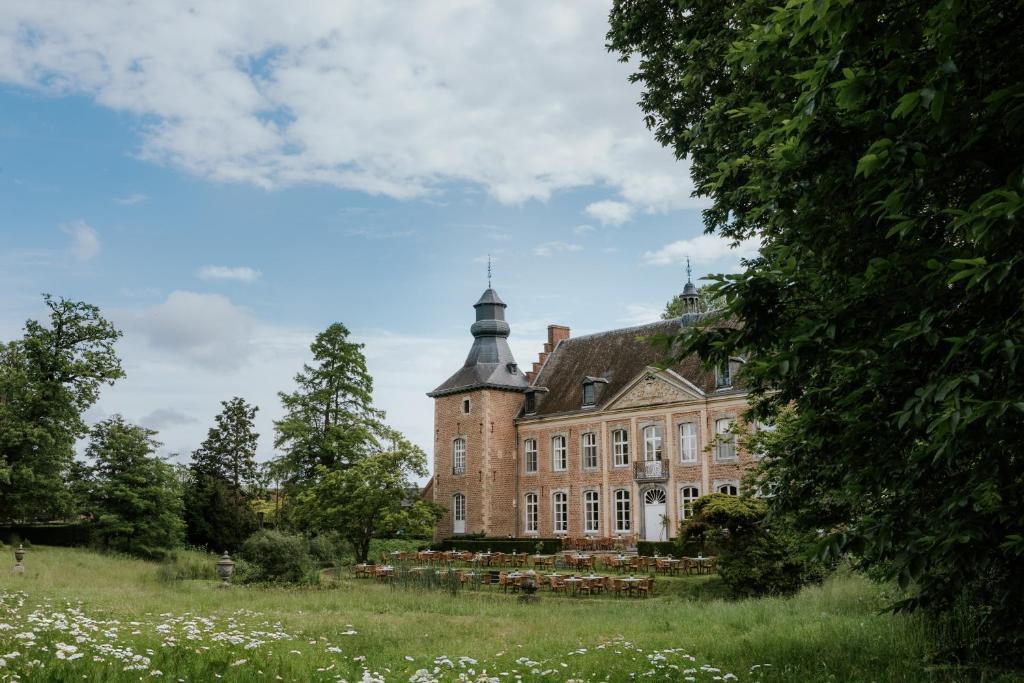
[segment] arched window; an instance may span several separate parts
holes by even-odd
[[[526,473],[536,473],[538,470],[538,462],[537,441],[534,439],[526,439],[524,442],[524,465]]]
[[[631,495],[629,490],[621,489],[616,491],[614,496],[615,502],[615,529],[616,533],[629,533],[631,530]]]
[[[728,418],[715,420],[716,448],[716,460],[735,460],[737,455],[736,449],[737,435],[731,431],[732,423],[732,419]]]
[[[645,461],[662,461],[662,433],[660,425],[649,425],[643,429],[644,449],[644,455]]]
[[[466,498],[464,494],[460,493],[455,493],[452,498],[453,526],[453,532],[456,534],[464,534],[466,531]]]
[[[624,429],[617,429],[612,432],[612,439],[614,462],[614,466],[625,466],[629,465],[629,451],[628,432]]]
[[[597,533],[600,527],[599,520],[599,493],[594,490],[589,490],[584,492],[584,508],[585,524],[584,531],[587,533]]]
[[[563,492],[555,492],[552,497],[553,503],[553,531],[557,534],[563,534],[568,532],[568,509],[567,494]]]
[[[665,504],[667,499],[665,492],[661,489],[656,488],[647,490],[644,497],[644,501],[646,505]]]
[[[563,471],[567,469],[567,444],[565,435],[557,435],[552,438],[552,467],[554,471]]]
[[[466,466],[466,442],[464,438],[460,437],[454,440],[453,445],[452,470],[454,475],[464,474]]]
[[[693,503],[699,496],[699,489],[694,486],[681,487],[680,494],[680,519],[684,520],[690,518],[693,513]]]
[[[598,454],[596,434],[592,432],[588,432],[583,434],[581,438],[582,462],[583,469],[597,469],[598,465]]]
[[[534,533],[538,532],[539,507],[538,501],[538,497],[536,493],[528,493],[525,497],[524,505],[525,523],[524,528],[527,533]]]
[[[733,496],[738,496],[738,486],[734,484],[726,483],[718,486],[717,492],[720,493]]]

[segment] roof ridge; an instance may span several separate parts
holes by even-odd
[[[611,334],[627,332],[633,330],[670,324],[674,322],[682,325],[683,321],[682,317],[669,318],[638,325],[594,332],[569,338],[563,341],[570,342]]]

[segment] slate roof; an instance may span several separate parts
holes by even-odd
[[[487,288],[474,306],[476,310],[476,320],[470,328],[474,341],[463,367],[427,395],[436,397],[486,388],[523,392],[527,389],[528,383],[523,372],[519,370],[507,341],[510,330],[508,323],[504,320],[504,310],[507,306],[492,288]]]
[[[582,384],[585,378],[604,378],[608,382],[598,393],[596,409],[601,409],[649,366],[657,365],[666,355],[663,348],[654,346],[645,339],[658,334],[676,334],[681,326],[691,324],[701,318],[700,314],[689,314],[680,318],[571,338],[561,341],[547,359],[531,386],[547,388],[547,393],[538,395],[538,409],[530,418],[568,412],[582,412]],[[703,368],[695,355],[667,368],[688,380],[709,395],[742,391],[738,389],[716,391],[714,371]],[[596,408],[590,407],[584,410],[589,413]]]

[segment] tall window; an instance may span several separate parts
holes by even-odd
[[[562,492],[558,492],[553,495],[553,529],[554,533],[567,533],[568,529],[568,509],[567,494]]]
[[[595,396],[595,386],[593,382],[588,382],[583,384],[583,406],[591,406],[596,404]]]
[[[737,434],[731,433],[732,419],[720,419],[715,421],[716,445],[716,459],[721,460],[731,460],[736,458],[736,442]]]
[[[453,442],[453,474],[464,474],[466,465],[466,443],[465,439],[460,437]]]
[[[776,427],[775,422],[765,422],[757,421],[754,426],[755,431],[759,433],[764,432],[769,433],[775,431]],[[759,458],[763,458],[766,454],[765,448],[759,447],[753,452],[754,457]]]
[[[527,414],[531,414],[536,412],[536,400],[535,395],[532,391],[526,394],[524,402],[524,412]]]
[[[680,517],[682,520],[689,519],[693,513],[693,503],[699,496],[699,491],[697,487],[691,486],[687,486],[680,489]]]
[[[697,461],[697,437],[696,424],[691,422],[679,424],[680,462],[687,463],[693,463]]]
[[[716,367],[716,386],[719,388],[726,388],[732,386],[732,380],[730,367],[730,363],[728,361],[717,366]]]
[[[462,400],[462,410],[463,414],[469,414],[471,405],[469,397]]]
[[[563,471],[567,469],[567,445],[566,436],[559,435],[552,438],[552,452],[553,470],[558,471]]]
[[[585,526],[584,531],[590,533],[595,533],[599,531],[599,493],[593,490],[589,490],[584,493],[584,508]]]
[[[536,473],[538,470],[538,460],[537,441],[534,439],[528,439],[524,441],[524,455],[525,471],[528,473]]]
[[[582,435],[582,464],[584,469],[596,469],[598,466],[598,455],[596,434],[592,432],[587,432]]]
[[[723,484],[718,487],[717,492],[720,493],[733,496],[738,496],[738,486],[734,484],[730,484],[726,483],[728,484]]]
[[[662,460],[662,431],[660,425],[649,425],[643,429],[644,449],[644,456],[646,461],[658,461]]]
[[[629,464],[629,449],[628,432],[624,429],[617,429],[612,432],[612,441],[614,460],[614,466],[625,466]]]
[[[464,494],[460,493],[455,493],[452,498],[453,524],[453,532],[457,534],[465,533],[466,527],[466,498]]]
[[[537,494],[530,493],[525,495],[525,503],[524,507],[525,515],[525,531],[528,533],[534,533],[538,532],[538,513],[539,507]]]
[[[614,495],[615,505],[615,533],[629,533],[631,530],[631,498],[630,491],[621,489],[616,491]]]

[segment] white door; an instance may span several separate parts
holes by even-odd
[[[662,521],[667,509],[665,492],[660,489],[649,489],[644,496],[644,541],[667,541],[667,529]]]

